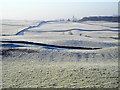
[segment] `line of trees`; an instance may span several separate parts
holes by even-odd
[[[111,16],[92,16],[94,17],[90,16],[92,17],[85,17],[78,21],[105,21],[116,22],[120,22],[120,16],[113,16],[115,17]]]

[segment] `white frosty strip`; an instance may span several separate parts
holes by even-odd
[[[23,30],[23,29],[28,27],[29,26],[37,25],[40,21],[32,20],[33,21],[28,20],[30,21],[26,20],[2,20],[2,22],[0,22],[0,25],[2,25],[2,35],[11,35],[15,34],[20,31]]]

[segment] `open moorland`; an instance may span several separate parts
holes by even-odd
[[[40,88],[51,88],[49,87],[56,88],[117,88],[119,83],[118,80],[118,71],[119,73],[118,66],[118,39],[119,41],[118,32],[118,22],[96,21],[87,21],[81,22],[61,21],[21,21],[13,20],[15,21],[6,20],[1,23],[3,27],[2,32],[2,37],[0,37],[1,41],[0,45],[1,45],[0,49],[2,58],[2,72],[2,87],[5,88],[35,88],[39,87]]]

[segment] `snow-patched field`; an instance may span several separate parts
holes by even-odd
[[[118,87],[118,50],[118,23],[113,22],[95,21],[88,21],[79,23],[77,22],[63,22],[49,21],[41,22],[35,21],[31,22],[21,21],[5,21],[2,23],[3,27],[3,33],[1,38],[0,36],[1,42],[2,40],[1,46],[3,66],[2,71],[3,69],[3,87],[12,87],[16,88],[21,87],[25,88],[28,87],[41,87],[45,88],[48,87],[79,88],[89,88],[93,87],[106,88],[114,88]]]

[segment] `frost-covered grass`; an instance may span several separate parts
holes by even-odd
[[[117,29],[112,27],[115,25],[116,28],[116,24],[117,23],[105,22],[84,22],[80,23],[70,22],[64,23],[66,22],[54,22],[43,25],[40,27],[33,28],[25,31],[23,35],[6,36],[2,36],[0,40],[7,41],[24,41],[49,44],[56,45],[67,46],[71,46],[94,47],[100,47],[103,49],[95,50],[81,50],[71,49],[49,48],[44,46],[40,46],[28,44],[18,43],[1,43],[4,44],[3,49],[1,46],[0,49],[3,63],[2,64],[2,78],[3,82],[2,83],[4,88],[10,88],[8,87],[19,88],[30,88],[28,87],[37,88],[35,87],[47,88],[51,87],[56,88],[94,88],[92,87],[101,88],[114,88],[118,87],[118,40],[111,37],[118,37],[118,32],[110,31],[96,31],[99,30],[105,30],[103,29],[111,30],[115,30]],[[8,33],[11,35],[15,34],[19,31],[18,29],[22,27],[27,27],[31,25],[36,25],[36,21],[31,23],[31,21],[25,22],[27,21],[4,21],[3,25],[6,29],[3,28],[3,34],[7,35]],[[79,31],[83,29],[86,30],[97,30],[95,31]],[[8,45],[9,46],[10,45],[14,47],[4,47]],[[18,47],[20,46],[28,46],[26,47]],[[75,29],[81,29],[79,30],[73,30]],[[71,30],[69,32],[69,29],[73,29]]]
[[[66,23],[49,23],[39,28],[40,27],[38,27],[34,29],[31,30],[39,30],[39,29],[43,31],[54,31],[65,30],[74,29],[78,29],[91,30],[96,30],[109,29],[116,30],[116,29],[109,27],[101,26],[101,22],[99,26],[99,21],[97,26],[96,24],[94,25],[95,24],[91,24],[88,22],[81,23],[73,22],[68,22]],[[104,23],[107,24],[105,22],[102,22],[103,25]]]
[[[74,46],[83,47],[99,47],[103,48],[108,47],[114,47],[118,46],[118,40],[107,38],[91,38],[82,36],[78,36],[64,35],[51,35],[47,34],[49,35],[41,34],[43,35],[36,35],[33,37],[32,35],[28,36],[30,35],[25,36],[27,35],[23,36],[22,35],[20,36],[10,36],[4,37],[6,36],[1,37],[2,40],[6,40],[7,41],[11,40],[16,41],[24,41],[29,42],[42,43],[54,45],[67,46],[71,46],[76,47]],[[29,44],[27,45],[28,44],[25,45],[21,43],[21,45],[25,46],[30,46]],[[15,43],[17,44],[15,45],[20,45],[20,44]]]
[[[37,48],[29,47],[31,48],[27,47],[30,49],[26,49],[26,47],[23,47],[23,50],[21,46],[21,49],[15,48],[17,49],[12,48],[14,49],[7,48],[9,49],[4,49],[2,52],[4,61],[9,61],[7,62],[12,61],[35,61],[33,60],[44,62],[52,62],[50,61],[59,62],[79,62],[77,61],[84,62],[104,62],[102,61],[109,62],[118,62],[118,48],[116,47],[112,47],[99,50],[83,50],[67,49],[49,49],[41,47],[35,47]]]
[[[94,25],[107,27],[114,28],[119,28],[119,23],[117,22],[113,22],[101,21],[87,21],[82,23]]]
[[[100,25],[98,25],[99,23],[97,21],[97,25],[92,24],[92,25],[88,23],[94,23],[92,22],[85,22],[81,23],[69,22],[50,22],[46,24],[39,27],[31,28],[30,28],[24,32],[24,35],[5,36],[2,36],[1,39],[4,40],[10,40],[21,41],[25,41],[41,43],[49,44],[62,45],[74,46],[91,47],[105,47],[118,46],[118,40],[114,38],[118,38],[118,32],[114,32],[114,31],[114,29],[110,27],[101,26],[101,22],[100,21]],[[94,31],[81,31],[82,29],[85,30],[96,30]],[[104,32],[104,28],[106,30],[113,30],[113,31],[105,31]],[[102,22],[104,24],[108,23],[108,22]],[[103,31],[98,31],[99,30],[103,30]],[[69,29],[73,29],[71,30],[69,31]],[[13,29],[12,31],[14,31]],[[68,31],[66,31],[67,29]],[[14,22],[15,24],[15,21]],[[3,30],[4,32],[4,29]],[[11,29],[10,30],[11,32]],[[76,30],[77,29],[79,30]]]
[[[30,88],[28,87],[34,88],[38,87],[43,88],[50,88],[48,87],[57,88],[94,88],[92,87],[99,88],[114,88],[118,87],[118,68],[117,63],[88,63],[72,63],[68,62],[58,63],[43,63],[34,61],[32,62],[28,62],[14,61],[12,62],[3,62],[3,87],[6,88],[12,87],[13,88]]]
[[[43,88],[47,88],[51,87],[56,88],[94,88],[92,87],[101,88],[114,88],[118,87],[118,48],[112,47],[111,48],[107,48],[99,50],[90,50],[92,51],[86,50],[63,50],[36,48],[27,48],[29,49],[23,48],[15,48],[17,49],[9,48],[8,49],[4,48],[3,53],[3,59],[2,68],[3,72],[2,73],[3,82],[2,83],[5,88],[13,87],[14,88],[30,88],[28,87],[34,88],[38,87]]]
[[[40,21],[34,20],[1,20],[0,22],[0,26],[2,26],[2,35],[6,36],[7,35],[13,35],[22,30],[28,27],[33,25],[37,25]]]
[[[50,22],[46,24],[39,27],[34,27],[36,28],[29,29],[24,32],[24,35],[5,36],[1,37],[2,40],[10,40],[25,41],[41,43],[52,44],[56,44],[74,46],[86,46],[86,45],[90,47],[106,47],[106,44],[109,45],[107,47],[112,46],[110,45],[115,46],[113,45],[117,46],[118,40],[118,32],[114,32],[115,29],[114,29],[110,27],[101,26],[101,21],[99,26],[97,21],[97,25],[92,24],[92,25],[88,23],[94,23],[92,22],[85,22],[81,23],[69,22],[64,23],[62,22],[58,22],[50,23]],[[97,30],[95,31],[79,31],[82,30],[82,29],[85,30]],[[109,22],[102,22],[102,24],[106,24]],[[114,30],[112,31],[104,31],[105,30],[103,29],[108,30]],[[82,44],[80,43],[75,44],[77,43],[75,42],[83,42]],[[99,30],[103,30],[103,31],[98,31]],[[73,29],[71,30],[69,31],[69,29]],[[80,29],[80,30],[76,30],[76,29]],[[69,41],[69,44],[65,44],[68,43]],[[111,23],[110,21],[109,23]],[[12,31],[14,31],[13,29]],[[68,31],[66,31],[67,29]],[[87,45],[86,43],[87,41]],[[105,44],[103,43],[107,43]],[[3,30],[4,32],[4,29]],[[10,30],[11,32],[11,29]]]

